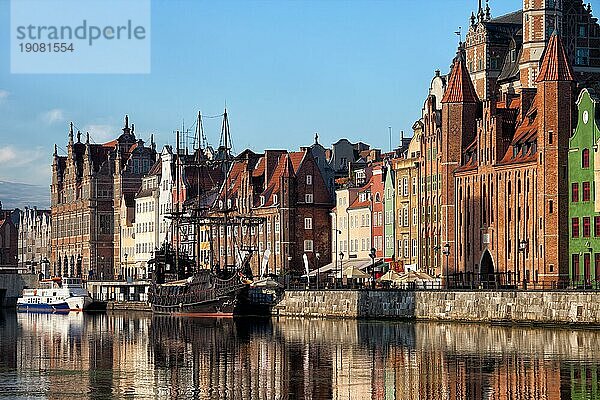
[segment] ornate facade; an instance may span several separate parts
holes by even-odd
[[[26,267],[31,272],[40,273],[38,272],[48,273],[51,271],[43,271],[43,265],[45,261],[51,259],[51,248],[50,244],[51,232],[51,214],[50,210],[38,210],[36,207],[32,208],[26,207],[20,214],[18,242],[19,266]]]
[[[81,142],[81,132],[75,133],[71,122],[66,156],[59,156],[56,145],[53,157],[51,193],[52,227],[52,274],[57,275],[77,275],[93,278],[110,279],[121,260],[121,221],[120,214],[122,197],[128,193],[134,194],[139,190],[142,177],[154,163],[156,158],[155,145],[145,146],[144,141],[135,137],[134,125],[130,125],[126,115],[122,134],[115,140],[102,144],[91,143],[88,133],[85,142]]]

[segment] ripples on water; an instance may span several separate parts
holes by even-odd
[[[503,327],[449,324],[288,319],[284,320],[254,320],[196,319],[130,314],[106,315],[83,315],[17,314],[8,312],[0,314],[0,398],[21,399],[64,399],[145,398],[242,399],[426,399],[600,399],[598,380],[600,331]]]

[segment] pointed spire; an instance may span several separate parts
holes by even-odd
[[[319,141],[318,143],[319,136],[317,132],[315,132],[314,141],[315,139],[315,144],[319,144]]]
[[[86,145],[89,145],[90,143],[90,137],[89,132],[86,131]]]
[[[74,126],[73,122],[70,123],[69,138],[69,144],[73,144],[74,130]]]
[[[151,134],[150,143],[151,141],[151,148],[152,150],[156,150],[156,145],[154,139],[154,134]]]
[[[135,126],[133,123],[131,126],[131,134],[134,135],[135,135]]]
[[[484,12],[482,6],[482,0],[479,0],[478,3],[478,11],[477,16],[478,22],[483,22],[484,18]]]
[[[572,69],[567,58],[561,39],[556,30],[552,34],[549,41],[542,58],[538,76],[535,82],[550,81],[574,81]]]
[[[486,0],[485,15],[485,20],[488,21],[491,19],[491,16],[489,4],[489,0]]]
[[[476,18],[474,13],[473,11],[470,18],[471,26],[474,26],[476,21]]]
[[[58,156],[57,144],[54,144],[54,151],[53,156],[56,157]]]
[[[77,132],[77,142],[80,143],[81,143],[81,133],[79,129]]]
[[[478,101],[478,97],[465,64],[464,49],[460,43],[453,65],[452,70],[448,79],[448,84],[446,90],[442,99],[442,103],[474,103]]]

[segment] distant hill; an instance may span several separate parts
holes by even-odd
[[[46,209],[50,208],[50,187],[3,181],[0,180],[0,199],[3,209],[9,209],[18,208],[22,209],[26,206],[36,206],[40,209]]]

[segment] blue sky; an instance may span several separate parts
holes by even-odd
[[[394,141],[398,140],[401,130],[408,132],[419,114],[431,78],[436,68],[446,73],[456,50],[457,38],[454,33],[460,25],[466,31],[470,14],[477,6],[477,0],[383,1],[152,1],[151,74],[123,74],[29,75],[11,74],[8,57],[10,12],[9,1],[0,1],[0,46],[5,57],[0,57],[0,179],[44,185],[50,184],[50,161],[54,142],[65,149],[69,121],[89,132],[97,143],[118,136],[124,114],[128,113],[139,135],[145,140],[153,132],[159,145],[174,142],[173,130],[193,123],[198,109],[206,115],[220,114],[227,103],[235,150],[274,148],[296,149],[313,141],[314,132],[318,132],[322,143],[329,144],[342,137],[364,141],[385,149],[389,147],[388,127],[392,126]],[[521,8],[520,0],[491,0],[492,15],[496,16]],[[210,143],[218,143],[220,120],[206,119],[205,128]],[[591,7],[600,10],[600,0],[594,0]],[[136,59],[121,59],[114,62],[135,63]]]

